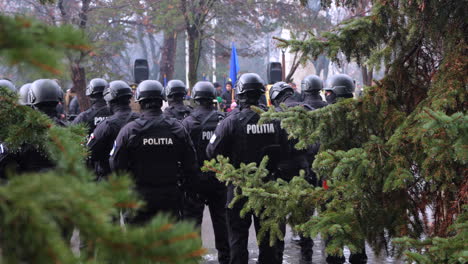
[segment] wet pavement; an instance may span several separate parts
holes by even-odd
[[[214,243],[214,235],[212,227],[210,215],[206,207],[205,208],[202,226],[202,232],[203,246],[208,250],[208,254],[204,258],[203,264],[213,264],[218,263],[217,258],[217,252]],[[285,241],[285,248],[283,260],[283,264],[300,264],[300,247],[291,241],[292,235],[291,229],[287,226]],[[388,257],[383,256],[376,256],[366,244],[366,250],[368,257],[368,264],[399,264],[404,262]],[[325,260],[324,247],[323,243],[319,237],[314,239],[313,258],[312,263],[326,263]],[[258,256],[258,248],[256,243],[255,232],[252,224],[249,237],[249,264],[255,264]],[[345,249],[345,257],[349,258],[349,250]]]

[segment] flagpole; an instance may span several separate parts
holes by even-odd
[[[234,42],[232,42],[231,56],[230,61],[230,69],[229,76],[231,80],[232,84],[231,94],[231,98],[232,102],[234,102],[235,96],[234,88],[236,84],[237,79],[237,75],[239,71],[239,63],[238,61],[236,47]]]
[[[225,74],[222,76],[224,77],[223,80],[223,92],[226,91],[226,81],[227,75]]]

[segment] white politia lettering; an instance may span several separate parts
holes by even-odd
[[[247,127],[247,134],[270,134],[275,133],[275,129],[273,124],[269,123],[260,125],[256,124],[248,124]]]
[[[143,141],[143,145],[173,145],[173,141],[172,138],[144,138]]]
[[[94,117],[94,125],[96,125],[105,120],[106,119],[108,118],[106,117]]]
[[[203,131],[202,134],[202,140],[210,140],[210,138],[214,135],[214,131]]]

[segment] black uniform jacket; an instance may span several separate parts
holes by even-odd
[[[287,146],[285,149],[283,145],[283,147],[285,155],[282,155],[282,158],[278,165],[278,176],[286,180],[291,180],[295,176],[299,175],[300,170],[304,170],[306,179],[312,184],[315,184],[316,180],[316,177],[314,173],[311,169],[311,165],[318,150],[319,145],[315,144],[311,146],[306,149],[300,150],[296,149],[295,146],[298,142],[297,139],[289,139],[286,144]],[[283,103],[289,108],[300,106],[309,111],[316,110],[311,106],[303,102],[297,102],[293,96],[287,98]],[[283,111],[279,106],[275,109],[278,111]]]
[[[96,167],[96,172],[98,176],[105,176],[110,173],[109,159],[110,151],[111,151],[115,140],[121,128],[126,124],[134,119],[138,118],[138,114],[132,112],[130,106],[117,106],[114,114],[102,122],[98,124],[96,128],[89,138],[87,146],[89,147],[91,161],[95,163]]]
[[[208,159],[206,155],[206,148],[216,128],[218,123],[224,118],[224,113],[218,111],[208,107],[199,106],[187,117],[182,122],[185,127],[190,135],[195,147],[200,167],[204,166],[203,165],[204,161]],[[210,186],[202,186],[207,188],[211,187],[215,187],[220,184],[215,177],[214,173],[201,173],[201,170],[199,173],[202,184]],[[221,187],[225,186],[221,184]]]
[[[89,129],[89,133],[87,134],[91,134],[99,123],[108,118],[111,114],[109,109],[107,106],[106,102],[103,100],[99,100],[94,103],[89,109],[81,113],[74,119],[72,123],[73,125],[81,123],[83,123],[87,125]]]
[[[172,102],[166,109],[165,107],[164,113],[166,116],[174,118],[178,120],[182,120],[190,114],[190,113],[193,109],[189,106],[183,104],[183,102]]]
[[[55,167],[55,163],[51,160],[45,150],[40,149],[36,146],[29,144],[23,144],[18,150],[14,152],[8,149],[8,146],[5,144],[0,142],[0,178],[5,178],[6,170],[11,170],[17,173],[34,172],[39,172],[46,171]],[[56,125],[61,126],[66,126],[66,123],[59,119],[55,117],[52,118]]]
[[[188,133],[180,121],[163,115],[161,110],[147,110],[142,113],[141,117],[126,125],[120,132],[115,141],[114,147],[111,153],[110,162],[112,170],[117,171],[126,171],[131,173],[135,180],[137,189],[145,196],[145,193],[156,195],[152,190],[156,189],[161,190],[165,190],[173,192],[178,186],[178,184],[182,184],[184,188],[196,188],[198,183],[197,179],[198,163],[195,150],[192,142]],[[144,197],[148,200],[155,198],[148,197]]]
[[[318,109],[324,107],[328,105],[327,102],[323,101],[322,97],[319,95],[305,93],[305,95],[303,103],[307,104],[313,107],[313,108]]]
[[[265,155],[269,156],[268,168],[272,176],[275,172],[277,163],[281,160],[281,146],[284,145],[285,137],[285,133],[280,127],[279,122],[266,123],[261,125],[257,124],[260,116],[249,107],[245,107],[233,114],[231,114],[219,124],[210,140],[210,142],[207,147],[207,158],[214,158],[218,155],[222,155],[230,158],[234,166],[239,166],[240,163],[246,163],[254,162],[259,163]],[[228,186],[228,199],[227,203],[230,203],[234,195],[234,186]]]

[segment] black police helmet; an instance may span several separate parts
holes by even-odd
[[[277,82],[271,87],[269,91],[269,95],[271,100],[275,100],[280,96],[278,95],[283,94],[289,91],[292,93],[294,93],[294,91],[292,87],[288,84],[284,82]]]
[[[42,103],[57,103],[63,101],[63,93],[60,87],[56,81],[49,79],[40,79],[32,82],[28,95],[30,105],[36,105]]]
[[[135,101],[139,102],[146,99],[159,99],[163,100],[167,99],[165,97],[164,88],[160,82],[159,81],[151,80],[145,80],[139,84],[136,90],[135,99]]]
[[[302,80],[301,85],[301,91],[304,92],[308,92],[319,91],[323,89],[323,81],[316,75],[308,75]]]
[[[104,99],[108,102],[112,101],[119,98],[126,97],[131,97],[133,94],[132,90],[129,85],[125,82],[120,80],[118,80],[110,82],[109,86],[105,89],[103,93]]]
[[[6,79],[0,79],[0,87],[5,87],[9,89],[14,92],[16,92],[16,88],[15,86],[10,80]]]
[[[257,74],[253,73],[245,73],[241,75],[236,84],[237,94],[240,95],[250,92],[254,92],[263,93],[265,92],[264,82],[262,78]]]
[[[184,97],[187,93],[187,89],[185,83],[180,80],[172,80],[168,82],[166,87],[165,90],[167,96],[170,97],[171,97],[176,94],[184,95]]]
[[[327,81],[328,85],[324,90],[327,91],[332,91],[338,97],[352,96],[355,88],[355,85],[352,79],[348,75],[344,74],[338,74],[333,76]]]
[[[216,96],[216,90],[214,86],[211,82],[205,81],[199,81],[201,82],[197,82],[193,88],[192,92],[194,100],[201,99],[214,99]]]
[[[101,78],[93,78],[89,83],[86,89],[86,96],[91,96],[96,94],[103,93],[105,89],[108,85],[108,82],[105,80]]]
[[[31,87],[32,84],[30,83],[26,83],[28,84],[24,84],[20,89],[18,93],[19,93],[19,103],[22,105],[30,105],[29,96],[29,91]]]

